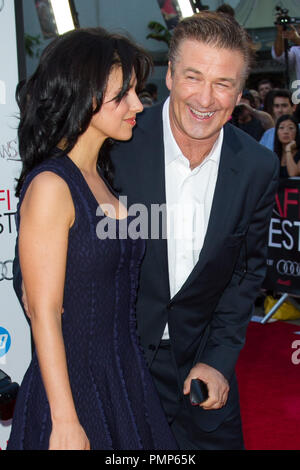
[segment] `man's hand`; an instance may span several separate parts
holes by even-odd
[[[207,410],[214,409],[220,409],[226,404],[228,396],[229,389],[229,385],[227,380],[219,371],[208,365],[203,363],[197,363],[191,370],[184,383],[184,388],[183,393],[186,395],[190,393],[191,380],[196,378],[200,379],[205,382],[208,388],[208,398],[200,405],[203,409]]]
[[[290,27],[291,29],[283,31],[282,32],[282,37],[291,41],[297,45],[299,45],[300,43],[300,36],[296,28],[292,25],[290,25]]]

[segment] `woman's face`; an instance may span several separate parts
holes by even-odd
[[[120,102],[118,102],[114,99],[121,90],[123,82],[122,69],[119,67],[115,67],[110,74],[106,91],[101,109],[93,117],[90,124],[90,128],[96,132],[100,138],[102,137],[105,139],[109,137],[118,140],[127,140],[131,138],[133,128],[136,122],[136,114],[143,110],[143,106],[138,98],[135,90],[136,84],[136,74],[133,72],[129,89]]]
[[[295,140],[296,136],[296,132],[297,130],[295,125],[292,121],[288,119],[280,123],[277,133],[278,134],[278,138],[281,143],[281,144],[285,145],[291,142],[291,141]]]

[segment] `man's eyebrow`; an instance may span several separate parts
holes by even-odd
[[[202,75],[202,72],[198,70],[191,67],[188,67],[184,69],[184,72],[192,72],[196,74]]]
[[[221,82],[225,81],[230,83],[234,85],[237,83],[237,80],[229,77],[220,77],[219,79],[218,77],[218,81],[223,81]]]
[[[191,67],[189,67],[183,70],[185,71],[183,72],[188,73],[194,73],[198,75],[203,75],[201,71],[198,70]],[[221,77],[217,78],[217,81],[224,81],[229,82],[233,84],[236,84],[236,80],[232,78],[228,77]]]

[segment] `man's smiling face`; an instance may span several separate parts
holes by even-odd
[[[191,39],[185,39],[180,46],[175,64],[169,64],[166,80],[167,87],[170,91],[170,120],[173,133],[178,142],[183,142],[187,140],[196,140],[214,143],[219,134],[220,130],[230,117],[233,110],[240,99],[246,65],[242,53],[237,50],[216,47]]]

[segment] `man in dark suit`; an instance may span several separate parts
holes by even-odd
[[[278,179],[278,159],[246,134],[227,123],[235,106],[239,101],[251,61],[251,46],[244,30],[231,17],[209,12],[203,12],[178,24],[173,33],[166,81],[171,97],[162,105],[149,108],[140,116],[131,141],[117,144],[112,154],[115,171],[115,185],[128,199],[128,207],[140,202],[148,209],[149,223],[153,225],[153,210],[159,207],[167,218],[167,236],[149,237],[141,270],[137,307],[138,329],[149,367],[171,427],[181,449],[243,449],[237,385],[234,370],[240,351],[244,344],[247,325],[252,314],[254,302],[265,274],[266,240]],[[199,378],[207,384],[209,396],[200,406],[192,406],[189,401],[191,378]],[[180,228],[186,228],[193,237],[178,236]],[[175,206],[172,224],[167,217]]]

